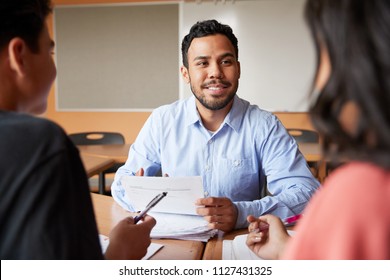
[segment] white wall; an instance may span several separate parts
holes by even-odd
[[[314,70],[314,49],[303,16],[304,0],[281,0],[235,1],[216,1],[186,2],[180,8],[181,13],[180,40],[187,34],[190,28],[197,20],[214,19],[231,26],[238,40],[239,50],[239,59],[241,63],[241,77],[238,95],[262,108],[273,111],[307,111],[308,107],[307,96],[311,85],[311,81]],[[186,97],[192,94],[188,86],[181,79],[180,90],[181,96]]]

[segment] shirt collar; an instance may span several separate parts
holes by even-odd
[[[224,122],[237,132],[238,132],[241,126],[248,104],[243,100],[236,95],[235,95],[232,107],[230,111],[226,117]]]
[[[238,132],[242,123],[244,117],[244,113],[248,104],[245,103],[242,99],[235,95],[232,107],[225,119],[222,125],[226,124],[228,125],[237,132]],[[191,97],[187,99],[186,103],[187,109],[188,114],[186,120],[188,126],[193,124],[200,123],[201,121],[199,114],[196,108],[195,96],[191,96]]]
[[[200,123],[200,117],[196,107],[195,97],[193,95],[187,99],[186,102],[186,111],[188,112],[186,118],[186,122],[187,126],[194,125],[192,124]]]

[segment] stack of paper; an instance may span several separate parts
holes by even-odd
[[[151,177],[129,176],[122,176],[121,183],[125,190],[127,196],[135,211],[142,211],[150,201],[157,195],[163,192],[167,192],[167,195],[148,214],[154,217],[157,222],[151,233],[151,238],[164,238],[190,240],[201,241],[206,241],[213,236],[218,231],[209,229],[207,221],[203,217],[196,215],[196,210],[195,201],[199,198],[203,197],[203,186],[201,176],[187,177]]]
[[[153,229],[151,233],[151,238],[165,238],[186,240],[190,240],[207,242],[217,231],[208,228],[207,222],[204,218],[200,216],[190,215],[183,215],[164,213],[151,212],[150,215],[156,219],[157,223]]]
[[[233,240],[224,240],[223,242],[222,253],[222,259],[225,260],[259,260],[263,259],[259,257],[254,253],[252,252],[246,244],[247,234],[243,234],[245,235],[240,235],[236,236]],[[293,236],[294,232],[290,230],[288,230],[288,231],[289,235]]]

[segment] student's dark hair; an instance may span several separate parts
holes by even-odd
[[[13,38],[18,37],[24,40],[30,49],[34,52],[39,52],[39,36],[44,26],[46,18],[52,11],[50,0],[1,0],[0,5],[0,49],[3,49]]]
[[[320,93],[310,109],[313,123],[324,138],[324,147],[325,154],[340,161],[342,158],[372,162],[388,169],[390,168],[390,0],[308,0],[306,4],[305,15],[314,40],[317,54],[317,74],[320,58],[321,46],[325,47],[329,55],[331,67],[330,78]],[[357,133],[352,135],[343,129],[338,119],[342,108],[348,102],[353,102],[361,110],[357,123]]]
[[[182,53],[182,62],[185,67],[188,68],[188,50],[190,46],[193,39],[198,38],[219,34],[225,35],[231,42],[235,50],[236,59],[238,59],[238,41],[236,37],[233,33],[232,29],[229,25],[222,24],[215,20],[207,20],[203,21],[199,21],[191,27],[190,32],[183,38],[182,43],[181,49]]]

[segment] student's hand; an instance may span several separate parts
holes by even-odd
[[[147,249],[151,242],[150,239],[150,233],[152,229],[156,223],[155,219],[150,216],[145,216],[142,223],[134,224],[134,220],[132,217],[128,217],[120,221],[112,230],[109,235],[110,242],[105,254],[106,259],[140,259],[147,253]]]
[[[237,220],[238,212],[235,206],[230,199],[226,198],[213,197],[203,198],[197,200],[196,203],[197,206],[205,206],[203,207],[197,207],[197,214],[203,216],[209,223],[209,227],[214,229],[218,229],[223,231],[228,232],[234,229]]]
[[[247,217],[247,221],[250,223],[248,227],[249,232],[246,243],[247,245],[255,254],[264,259],[279,259],[283,252],[285,246],[289,239],[289,236],[282,222],[278,217],[271,215],[265,215],[258,218],[258,219],[251,215]],[[264,230],[259,230],[266,225],[268,225],[268,228]]]

